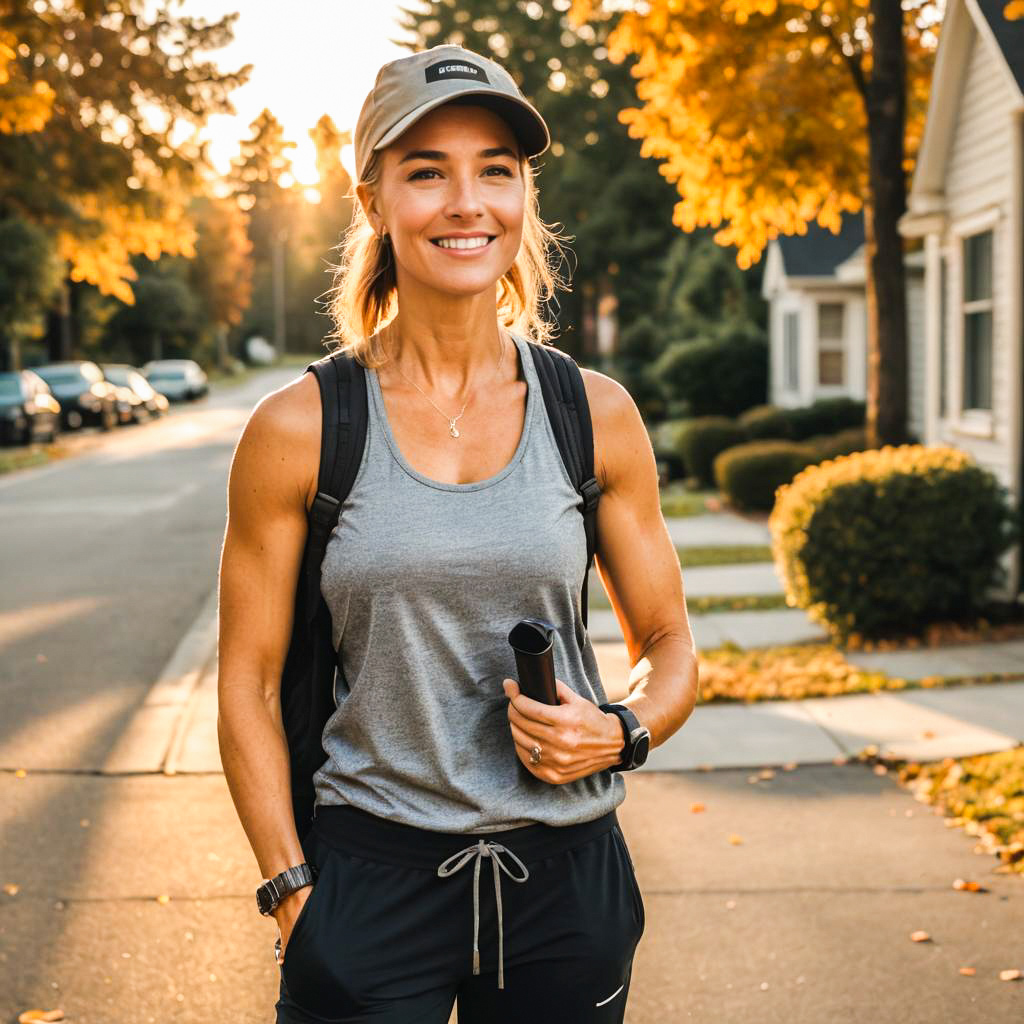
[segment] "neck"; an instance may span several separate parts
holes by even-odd
[[[407,378],[435,395],[457,397],[493,377],[504,349],[504,367],[513,361],[514,342],[508,332],[497,324],[492,299],[485,315],[475,316],[468,322],[464,319],[420,319],[414,314],[398,314],[381,332],[388,361],[382,369],[386,372],[397,369]]]

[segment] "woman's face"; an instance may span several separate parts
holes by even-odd
[[[507,121],[487,108],[447,102],[425,115],[382,152],[382,169],[371,221],[379,234],[384,226],[391,237],[399,284],[405,274],[429,288],[452,295],[473,295],[491,289],[514,262],[520,248],[524,217],[525,183],[520,169],[518,140]]]

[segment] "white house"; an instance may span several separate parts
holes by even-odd
[[[863,214],[844,214],[839,235],[810,222],[805,235],[781,236],[769,243],[761,291],[769,306],[770,377],[768,402],[785,407],[804,406],[821,397],[847,396],[864,401],[867,393],[867,342],[865,240]],[[923,359],[921,355],[924,253],[918,250],[905,256],[908,324],[908,430],[919,439],[923,439],[924,413]]]
[[[900,233],[924,239],[925,267],[924,333],[918,344],[924,367],[924,443],[948,443],[966,451],[1008,488],[1015,502],[1021,501],[1022,477],[1024,370],[1022,316],[1022,274],[1024,159],[1024,21],[1008,22],[1002,15],[1006,0],[947,0],[933,77],[926,124]],[[1021,590],[1020,547],[1007,555],[1008,597]]]

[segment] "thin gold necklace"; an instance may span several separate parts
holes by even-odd
[[[396,363],[395,368],[409,383],[413,385],[448,422],[450,435],[454,438],[460,437],[460,432],[455,425],[458,419],[462,417],[470,399],[467,397],[459,414],[454,417],[450,417],[434,403],[426,393],[400,369]],[[499,343],[501,347],[501,351],[496,372],[492,380],[497,379],[500,373],[504,358],[506,348],[504,338],[499,331]]]

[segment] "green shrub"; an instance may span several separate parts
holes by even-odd
[[[669,480],[683,479],[688,474],[679,447],[680,432],[692,421],[688,417],[679,419],[664,420],[652,426],[649,431],[653,450],[657,461],[666,463]]]
[[[805,469],[779,491],[769,520],[775,564],[784,585],[788,604],[806,609],[811,617],[825,625],[837,640],[920,632],[928,623],[975,618],[987,602],[989,589],[1005,584],[1005,570],[999,559],[1014,541],[1013,515],[1005,489],[991,473],[975,464],[967,453],[951,447],[901,445],[847,455]]]
[[[737,418],[740,425],[744,427],[747,439],[751,441],[765,439],[795,439],[795,432],[789,410],[770,404],[760,404],[745,411]]]
[[[817,435],[833,434],[851,427],[864,427],[866,407],[864,402],[843,396],[818,399],[809,406],[784,410],[792,425],[794,438],[801,440]]]
[[[791,481],[795,475],[808,465],[818,461],[818,453],[812,446],[785,440],[747,441],[724,450],[714,459],[713,470],[716,484],[734,507],[769,511],[773,507],[777,488]]]
[[[823,461],[841,456],[868,450],[865,427],[852,427],[830,435],[822,435],[808,439],[803,443],[811,445],[816,449],[819,455],[818,461]]]
[[[703,339],[671,343],[652,368],[653,376],[659,380],[668,400],[685,400],[692,415],[697,417],[709,415],[733,416],[763,400],[768,384],[768,344],[764,339],[750,338],[741,335],[728,340],[714,341]]]
[[[688,475],[699,480],[701,484],[709,487],[715,485],[713,466],[714,459],[720,452],[745,440],[743,428],[729,417],[709,416],[694,418],[679,430],[677,437],[677,445]]]

